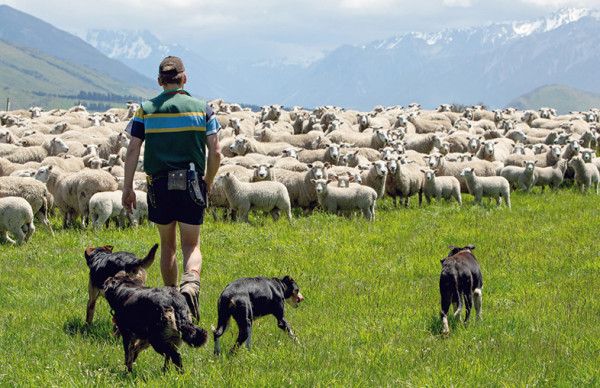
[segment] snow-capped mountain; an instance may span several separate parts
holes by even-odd
[[[308,106],[329,104],[364,110],[368,110],[377,105],[404,105],[416,101],[429,108],[445,103],[475,104],[483,103],[491,107],[503,107],[514,98],[544,85],[561,84],[591,92],[600,92],[600,50],[600,11],[568,8],[536,20],[506,22],[458,29],[448,29],[433,33],[410,32],[363,45],[345,45],[325,54],[319,59],[303,66],[266,61],[261,64],[215,64],[185,47],[165,45],[150,33],[142,31],[92,31],[85,40],[108,56],[121,61],[148,76],[155,78],[157,65],[166,54],[180,55],[190,70],[194,70],[196,75],[187,87],[203,96],[259,105],[275,103]]]

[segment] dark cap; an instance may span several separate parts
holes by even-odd
[[[172,56],[168,56],[162,61],[159,67],[159,74],[163,74],[174,75],[185,71],[185,69],[182,60],[178,57]]]

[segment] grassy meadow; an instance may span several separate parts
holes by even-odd
[[[294,386],[511,387],[516,386],[587,387],[600,385],[600,329],[597,325],[600,311],[600,281],[599,196],[581,196],[572,188],[542,195],[537,187],[530,195],[512,192],[512,211],[485,202],[484,208],[471,206],[472,197],[465,194],[463,208],[452,202],[418,208],[415,198],[408,209],[395,209],[389,198],[379,202],[375,222],[335,217],[318,211],[309,217],[295,216],[293,224],[254,216],[255,226],[216,222],[208,215],[201,233],[203,258],[200,326],[208,329],[217,322],[216,300],[226,285],[239,277],[292,275],[306,300],[296,309],[286,308],[286,317],[302,344],[296,346],[278,327],[272,315],[255,321],[252,350],[214,358],[212,336],[205,348],[181,347],[185,372],[181,375],[172,368],[162,374],[163,357],[150,348],[141,353],[131,374],[126,374],[121,340],[113,337],[108,303],[100,299],[92,327],[85,327],[88,272],[83,253],[86,246],[108,245],[143,256],[158,239],[156,228],[145,225],[138,229],[60,230],[60,220],[54,217],[55,239],[40,224],[28,245],[17,247],[0,244],[0,386],[78,387],[83,386]],[[483,321],[472,320],[465,325],[451,318],[449,338],[440,336],[439,262],[450,245],[473,245],[483,273]],[[234,322],[220,342],[225,351],[233,345],[238,331]],[[148,286],[162,286],[158,261],[149,270]]]

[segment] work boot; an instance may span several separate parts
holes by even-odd
[[[191,313],[192,317],[195,319],[196,323],[199,321],[199,299],[200,283],[199,274],[195,271],[188,271],[183,274],[182,277],[179,290],[180,292],[185,298]]]

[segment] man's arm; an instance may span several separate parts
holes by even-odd
[[[219,168],[221,159],[221,154],[220,143],[218,138],[218,134],[214,134],[207,136],[206,144],[207,148],[207,162],[204,179],[207,185],[209,192],[214,180],[215,176]]]
[[[131,214],[133,209],[136,207],[136,198],[133,186],[133,181],[138,161],[143,140],[137,137],[132,136],[129,143],[125,157],[124,180],[122,203],[125,209]]]

